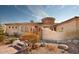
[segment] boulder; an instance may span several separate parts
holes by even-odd
[[[68,50],[69,47],[67,45],[63,44],[59,44],[58,47],[60,49]]]

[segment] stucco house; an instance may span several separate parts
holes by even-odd
[[[55,29],[52,31],[55,31],[59,33],[60,32],[65,34],[62,35],[61,33],[62,37],[67,38],[78,38],[79,34],[79,17],[77,16],[74,17],[65,21],[52,26],[52,29]]]
[[[60,35],[60,34],[57,34],[57,33],[61,32],[61,33],[66,33],[62,35],[62,34],[61,34],[61,36],[63,36],[64,38],[69,36],[70,38],[75,36],[78,36],[79,35],[79,17],[78,16],[76,16],[72,18],[60,23],[55,23],[55,18],[52,17],[46,17],[40,20],[42,20],[42,22],[37,22],[37,23],[28,23],[26,22],[26,23],[9,23],[4,25],[6,25],[6,31],[9,35],[13,35],[15,33],[21,34],[25,32],[34,32],[36,31],[41,34],[40,35],[42,36],[42,28],[49,28],[51,30],[52,30],[51,33],[52,33],[52,31],[55,31],[57,35]],[[52,38],[54,34],[52,34]],[[47,35],[47,34],[46,35]],[[50,34],[49,34],[50,35]],[[65,35],[65,36],[64,36]]]

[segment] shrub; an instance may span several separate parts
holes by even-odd
[[[4,35],[0,35],[0,42],[4,41],[5,36]]]
[[[24,41],[27,40],[32,43],[35,43],[39,41],[39,35],[37,35],[33,33],[27,33],[23,35],[19,38]]]
[[[9,36],[9,35],[6,31],[5,34],[4,32],[5,36]]]
[[[5,44],[11,44],[16,40],[18,39],[16,38],[9,38],[11,39],[7,38],[9,39],[5,40]]]
[[[2,42],[3,41],[5,37],[3,28],[0,26],[0,42]]]
[[[16,37],[19,37],[21,35],[17,33],[14,33],[15,38]]]

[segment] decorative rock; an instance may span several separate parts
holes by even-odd
[[[68,50],[69,47],[67,45],[63,44],[59,44],[58,47],[60,49]]]

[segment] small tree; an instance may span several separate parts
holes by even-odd
[[[29,21],[32,23],[34,23],[34,21],[32,20]]]
[[[21,34],[19,34],[15,32],[14,31],[14,36],[17,37],[21,36],[19,35]]]
[[[5,34],[4,32],[5,36],[9,36],[9,35],[6,31]]]
[[[1,25],[0,26],[0,41],[1,43],[4,39],[5,38],[4,31]]]

